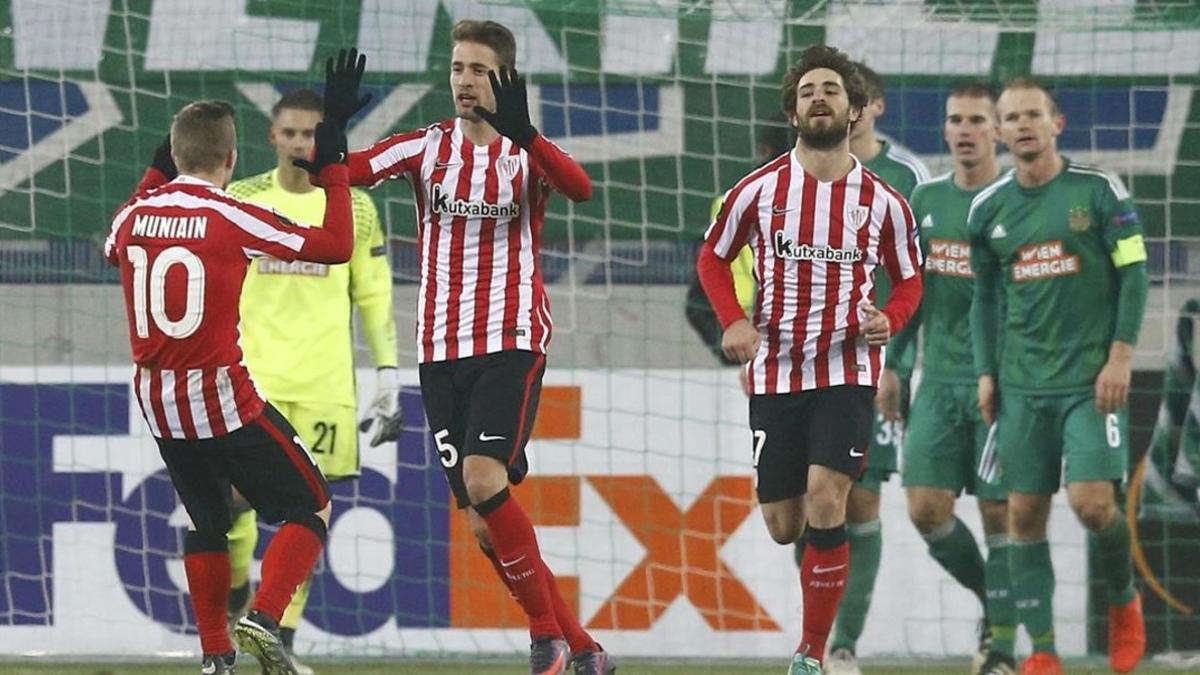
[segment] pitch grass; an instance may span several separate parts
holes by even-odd
[[[314,660],[311,664],[320,675],[523,675],[529,671],[518,664],[421,662],[346,662]],[[7,675],[181,675],[194,675],[199,672],[198,663],[171,661],[131,664],[117,662],[73,663],[47,663],[21,660],[11,661],[0,660],[0,673]],[[763,661],[756,665],[650,662],[631,660],[619,663],[618,675],[782,675],[788,667],[785,663],[769,664]],[[868,675],[962,675],[968,671],[968,664],[948,664],[943,661],[920,665],[863,665],[863,672]],[[1068,663],[1065,672],[1069,675],[1090,675],[1110,672],[1104,662]],[[1136,672],[1140,675],[1177,675],[1186,671],[1151,666],[1144,663]],[[253,675],[260,672],[252,658],[239,661],[240,671]]]

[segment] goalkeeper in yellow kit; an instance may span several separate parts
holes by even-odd
[[[376,209],[365,191],[351,190],[355,235],[353,255],[347,264],[329,265],[258,258],[250,266],[241,295],[241,342],[247,363],[262,394],[292,423],[330,482],[356,478],[360,472],[358,428],[367,434],[373,447],[399,438],[400,419],[396,329],[392,309],[392,277]],[[325,192],[310,185],[306,171],[292,165],[293,159],[310,156],[316,126],[323,118],[323,100],[311,90],[297,90],[284,95],[272,110],[270,141],[278,157],[275,169],[232,183],[226,190],[235,197],[268,207],[296,222],[319,225],[325,206]],[[235,620],[249,596],[249,574],[257,538],[255,514],[235,499],[235,521],[229,535],[232,572],[231,617]],[[360,425],[357,420],[352,305],[358,307],[362,329],[378,371],[377,392]],[[294,635],[308,597],[309,583],[300,586],[280,623],[282,639],[291,655]],[[313,672],[291,657],[300,674]]]

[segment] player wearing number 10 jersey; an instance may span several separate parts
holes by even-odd
[[[614,669],[605,652],[593,641],[559,593],[553,575],[541,557],[535,533],[526,512],[509,494],[509,484],[520,483],[529,468],[524,453],[537,409],[551,327],[549,304],[540,271],[540,236],[547,202],[553,189],[578,202],[591,198],[591,182],[583,168],[533,127],[530,121],[524,79],[515,74],[516,39],[506,27],[491,21],[464,20],[454,24],[449,78],[457,116],[413,132],[395,135],[349,157],[352,185],[374,185],[388,178],[406,178],[412,184],[416,202],[421,268],[416,330],[420,381],[427,420],[458,507],[466,511],[482,550],[529,618],[531,642],[530,673],[559,674],[572,664],[576,673],[601,675]],[[340,105],[326,93],[326,114]],[[357,99],[356,87],[350,86],[344,98]]]
[[[319,126],[314,160],[303,165],[320,175],[327,197],[322,228],[302,228],[270,210],[240,202],[224,192],[237,161],[233,107],[217,100],[186,105],[174,118],[169,145],[164,143],[135,197],[117,213],[105,245],[106,258],[120,269],[135,365],[134,392],[192,525],[184,539],[184,565],[204,653],[204,673],[231,672],[235,656],[225,617],[231,572],[225,536],[230,527],[231,483],[268,522],[284,522],[265,553],[262,581],[248,616],[234,630],[240,647],[259,658],[268,673],[293,673],[278,637],[277,624],[296,587],[306,579],[322,548],[329,515],[328,484],[289,423],[260,394],[244,364],[238,342],[239,300],[249,258],[261,256],[335,264],[350,258],[353,236],[343,131],[333,126]]]

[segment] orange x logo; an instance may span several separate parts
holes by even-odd
[[[714,630],[779,630],[778,626],[736,575],[720,558],[720,549],[755,507],[751,477],[727,476],[716,478],[686,512],[681,512],[652,476],[588,476],[588,480],[632,533],[646,549],[646,556],[621,583],[588,624],[590,629],[648,630],[678,596],[685,595]]]

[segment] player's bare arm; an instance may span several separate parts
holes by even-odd
[[[901,419],[900,405],[902,388],[899,376],[895,370],[887,368],[881,372],[876,395],[876,408],[886,421],[896,421]]]
[[[1133,346],[1127,342],[1114,341],[1110,348],[1108,358],[1105,365],[1097,377],[1095,387],[1095,401],[1097,410],[1104,414],[1114,413],[1126,405],[1131,381],[1132,369]]]

